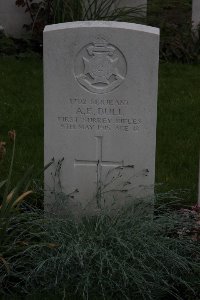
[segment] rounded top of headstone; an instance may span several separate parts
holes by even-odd
[[[122,22],[112,21],[78,21],[74,22],[60,23],[58,24],[48,25],[44,28],[44,32],[59,30],[69,29],[78,28],[89,28],[102,27],[123,29],[132,30],[136,31],[149,33],[159,35],[160,31],[159,28],[144,25],[133,23]]]

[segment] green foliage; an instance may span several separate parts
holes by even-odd
[[[200,39],[197,38],[197,33],[192,31],[192,14],[191,16],[192,8],[192,0],[168,0],[164,1],[160,0],[150,0],[148,6],[148,24],[152,26],[159,27],[161,32],[160,53],[160,58],[169,61],[178,61],[188,63],[196,63],[200,61]]]
[[[69,216],[64,219],[48,216],[44,217],[40,211],[30,210],[12,218],[9,223],[10,239],[7,246],[4,246],[4,252],[5,264],[0,267],[1,292],[12,291],[20,294],[51,293],[61,297],[65,295],[75,296],[79,299],[154,299],[181,299],[186,295],[192,299],[196,298],[200,290],[199,282],[200,268],[200,260],[199,241],[184,233],[190,231],[195,225],[195,219],[184,213],[171,211],[164,208],[156,211],[154,217],[142,214],[145,208],[142,204],[136,211],[130,208],[110,217],[102,212],[98,217],[89,217],[78,221]]]
[[[37,40],[34,40],[31,36],[27,34],[25,38],[16,38],[6,35],[5,35],[4,31],[0,31],[0,56],[13,56],[20,57],[34,55],[39,55],[36,53],[41,53],[41,45],[39,45]]]
[[[0,55],[5,54],[10,55],[8,54],[12,55],[16,53],[16,47],[14,41],[10,38],[7,37],[3,35],[1,36],[0,37]]]
[[[114,7],[115,0],[42,0],[38,2],[31,0],[16,0],[16,4],[19,6],[25,6],[27,11],[30,15],[32,20],[32,24],[24,25],[27,29],[32,31],[33,36],[42,44],[42,32],[46,24],[60,23],[72,21],[85,20],[102,20],[134,22],[135,23],[146,24],[160,28],[161,32],[160,55],[161,59],[168,61],[177,61],[189,63],[196,63],[200,61],[200,40],[197,33],[192,30],[191,14],[192,10],[192,0],[148,0],[148,13],[146,19],[144,12],[145,6],[140,5],[135,7],[118,8]]]
[[[114,8],[115,0],[51,0],[42,0],[36,3],[32,0],[25,1],[23,0],[16,0],[16,5],[26,7],[26,11],[30,14],[32,20],[31,24],[25,26],[27,29],[32,31],[33,35],[38,38],[42,39],[42,33],[45,25],[49,24],[67,22],[73,21],[90,20],[114,20],[132,22],[140,23],[144,23],[145,20],[143,12],[145,8],[144,6],[140,6],[131,8]]]
[[[141,6],[130,8],[114,8],[115,0],[100,0],[102,1],[94,0],[67,0],[69,1],[63,0],[53,0],[53,6],[54,22],[57,23],[68,21],[89,20],[113,20],[135,22],[139,21],[144,22],[143,11],[145,7]]]
[[[157,137],[156,154],[156,183],[163,183],[163,186],[159,187],[159,191],[163,190],[167,191],[176,189],[182,204],[191,204],[197,201],[198,166],[200,143],[200,121],[199,117],[200,113],[200,107],[199,103],[200,93],[199,87],[200,65],[166,64],[160,64],[159,77],[158,102]]]
[[[30,166],[30,164],[34,164],[34,169],[36,174],[42,170],[44,165],[43,160],[43,107],[42,64],[41,59],[33,57],[29,58],[18,59],[14,57],[1,57],[0,70],[1,85],[0,94],[1,115],[0,120],[0,124],[2,139],[3,140],[7,141],[7,134],[8,128],[15,128],[17,133],[17,146],[15,150],[15,157],[12,174],[12,184],[15,185]],[[0,181],[4,180],[7,176],[10,163],[10,158],[12,155],[12,151],[11,147],[7,147],[7,153],[0,167]]]
[[[0,206],[0,246],[4,243],[8,229],[8,225],[9,219],[14,211],[15,213],[17,209],[27,196],[31,194],[33,192],[27,189],[29,188],[31,182],[32,176],[33,167],[30,167],[28,170],[21,179],[11,191],[10,192],[11,183],[11,179],[13,168],[14,159],[15,151],[15,141],[16,143],[15,135],[15,131],[10,131],[11,136],[13,141],[13,147],[11,161],[7,180],[4,180],[0,182],[0,191],[3,187],[5,189],[4,190],[2,202]]]

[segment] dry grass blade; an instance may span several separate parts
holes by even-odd
[[[33,192],[33,191],[30,190],[30,191],[25,192],[19,197],[15,200],[12,206],[12,208],[13,208],[20,205],[24,200],[25,198],[34,193]]]
[[[0,260],[3,264],[8,274],[10,273],[10,270],[9,265],[6,261],[2,256],[0,256]]]

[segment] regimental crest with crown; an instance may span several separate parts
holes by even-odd
[[[76,78],[81,85],[91,92],[96,93],[106,93],[111,91],[118,87],[125,79],[127,69],[126,65],[126,61],[123,55],[120,50],[116,47],[108,43],[105,39],[99,38],[92,43],[83,48],[78,54],[76,61],[75,72]]]

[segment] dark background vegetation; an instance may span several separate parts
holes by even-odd
[[[142,7],[113,11],[109,10],[114,0],[101,0],[105,5],[88,11],[84,8],[82,0],[44,0],[37,4],[30,0],[16,0],[17,6],[26,6],[27,12],[31,14],[32,24],[25,24],[27,31],[26,38],[18,39],[10,38],[1,33],[0,38],[0,141],[6,141],[7,154],[0,165],[0,298],[10,295],[9,299],[47,299],[110,299],[189,300],[200,299],[200,244],[200,210],[199,206],[189,207],[197,203],[198,167],[200,136],[200,44],[197,34],[192,31],[191,16],[191,0],[148,0],[148,17],[143,16]],[[136,209],[121,210],[111,217],[103,211],[97,216],[76,221],[71,215],[63,219],[48,215],[44,217],[42,208],[43,204],[43,103],[42,30],[46,24],[86,19],[113,20],[141,23],[159,27],[161,31],[158,106],[156,168],[156,193],[157,201],[154,207],[154,215],[144,213],[147,209],[143,203]],[[13,141],[9,140],[7,133],[11,128],[16,130],[16,150],[10,185],[4,183],[8,190],[2,188],[2,181],[7,178],[12,154]],[[34,193],[23,201],[21,206],[12,205],[21,196],[25,197],[25,187],[32,176],[22,177],[30,165],[34,165],[34,180],[30,180]],[[17,187],[17,192],[8,197],[11,187]]]
[[[9,54],[24,52],[28,50],[36,51],[42,54],[42,33],[45,25],[49,24],[81,20],[114,20],[132,22],[150,25],[151,26],[159,27],[161,31],[160,54],[160,59],[167,61],[177,61],[187,63],[197,63],[200,59],[200,43],[196,33],[191,30],[192,26],[192,0],[149,0],[147,9],[148,13],[146,18],[143,13],[144,7],[140,6],[135,8],[121,8],[113,11],[111,7],[115,0],[102,0],[95,7],[96,0],[43,0],[36,3],[32,0],[16,0],[16,5],[26,7],[26,14],[30,14],[32,22],[29,24],[24,24],[28,34],[25,40],[21,40],[11,39],[13,41],[1,40],[0,53],[3,52]],[[88,2],[87,7],[83,4]]]

